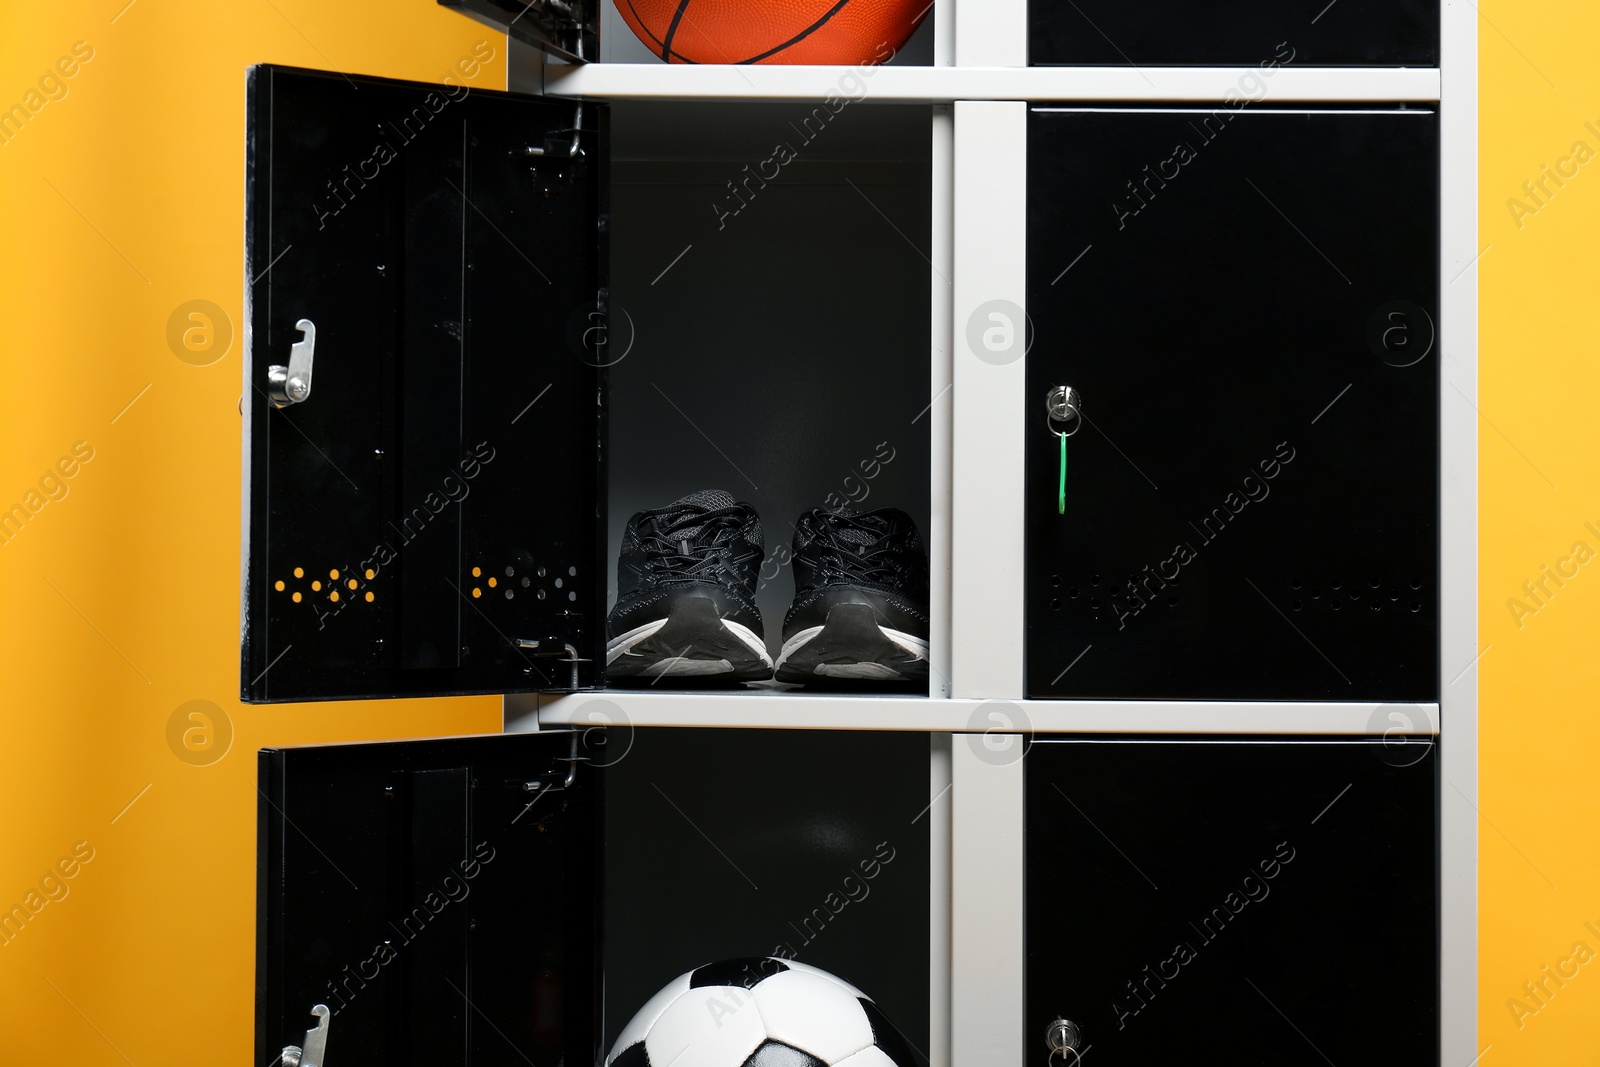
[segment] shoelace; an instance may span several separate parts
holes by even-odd
[[[654,581],[663,583],[711,580],[726,559],[737,564],[755,555],[753,550],[743,553],[733,551],[737,540],[724,537],[724,533],[736,535],[744,521],[740,513],[729,511],[705,513],[682,513],[678,516],[663,516],[667,522],[655,521],[656,530],[641,537],[640,541],[647,554],[646,567]],[[700,526],[692,538],[676,535],[675,527],[696,525]]]
[[[866,521],[854,516],[835,515],[829,527],[819,532],[818,537],[827,547],[819,553],[825,583],[830,580],[854,584],[884,585],[898,580],[900,572],[896,557],[900,547],[892,529],[883,525],[882,520]],[[844,540],[840,535],[843,530],[857,530],[872,538],[871,542],[861,543]]]

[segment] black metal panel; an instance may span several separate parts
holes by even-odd
[[[439,5],[454,9],[516,39],[571,61],[599,58],[599,4],[605,0],[438,0]]]
[[[269,750],[260,753],[256,1063],[274,1063],[285,1044],[301,1044],[313,1004],[331,1007],[329,1054],[350,1067],[440,1064],[543,1066],[596,1062],[600,1014],[598,902],[600,795],[593,773],[572,759],[572,733],[546,734]]]
[[[607,1046],[651,995],[673,977],[717,959],[780,954],[828,970],[868,993],[916,1049],[928,1049],[929,884],[928,735],[901,733],[650,728],[609,732],[605,786],[608,805],[604,905]]]
[[[585,349],[585,330],[603,297],[604,129],[584,132],[581,155],[571,156],[573,105],[493,93],[260,66],[250,71],[247,225],[251,341],[246,360],[246,560],[241,691],[247,701],[277,701],[575,688],[597,685],[604,605],[601,471],[603,362]],[[317,325],[311,396],[280,410],[268,401],[267,367],[286,362],[302,317]]]
[[[1196,1062],[1323,1067],[1328,1063],[1438,1064],[1437,755],[1432,741],[1346,741],[1048,741],[1036,743],[1026,755],[1027,1003],[1025,1045],[1043,1061],[1045,1028],[1059,1015],[1080,1024],[1093,1061],[1109,1066]]]
[[[1027,439],[1027,689],[1030,696],[1199,699],[1430,700],[1437,697],[1438,567],[1438,125],[1435,113],[1238,110],[1034,110],[1030,117],[1028,309],[1034,332],[1024,410]],[[1058,508],[1059,442],[1046,423],[1046,394],[1062,383],[1081,393],[1086,425],[1070,441],[1065,513]]]
[[[1227,65],[1248,66],[1276,62],[1323,66],[1437,66],[1439,59],[1439,4],[1434,0],[1311,0],[1295,4],[1277,0],[1215,0],[1202,4],[1165,0],[1155,3],[1128,4],[1110,0],[1030,0],[1030,62],[1035,65]]]

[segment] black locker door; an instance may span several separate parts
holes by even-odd
[[[252,702],[580,688],[597,684],[604,604],[601,468],[604,313],[604,147],[601,129],[575,130],[574,105],[488,92],[260,66],[249,73],[247,190],[248,336],[244,389],[246,491],[241,696]]]
[[[1112,1067],[1166,1063],[1221,1063],[1267,1067],[1324,1067],[1328,1063],[1438,1064],[1438,1046],[1437,746],[1427,738],[1379,740],[1040,741],[1026,755],[1027,1049],[1040,1051],[1052,1019],[1067,1018],[1080,1026],[1086,1061]]]
[[[577,61],[598,57],[598,4],[605,0],[440,0],[439,5],[457,10],[516,39],[568,60]]]
[[[1225,65],[1249,67],[1282,64],[1317,66],[1438,66],[1440,5],[1436,0],[1215,0],[1203,4],[1168,0],[1132,4],[1109,0],[1034,0],[1029,5],[1030,63],[1037,65],[1182,66]],[[1263,83],[1246,81],[1239,86],[1244,96]]]
[[[327,1039],[330,1060],[348,1067],[450,1064],[517,1067],[597,1062],[600,1016],[599,919],[601,791],[575,732],[264,750],[259,759],[257,997],[256,1064],[276,1063],[286,1044],[301,1045],[317,1004],[330,1009]]]
[[[1035,697],[1428,701],[1437,698],[1438,566],[1438,122],[1433,111],[1250,110],[1217,109],[1032,109],[1029,138],[1028,309],[1034,328],[1026,394],[1028,694]],[[1082,398],[1082,429],[1069,438],[1065,506],[1058,497],[1060,442],[1047,418],[1047,394],[1058,385],[1072,386]]]

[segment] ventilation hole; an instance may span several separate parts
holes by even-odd
[[[568,596],[569,601],[577,601],[577,595],[576,591],[569,591]]]
[[[1092,609],[1097,610],[1101,607],[1101,601],[1097,598],[1091,598],[1090,605]]]
[[[322,587],[322,583],[318,580],[314,580],[311,584],[312,591],[320,591]]]
[[[1060,575],[1053,575],[1050,580],[1051,587],[1059,587],[1061,583]]]
[[[1421,611],[1421,605],[1417,602],[1412,602],[1409,606],[1411,612],[1416,613]]]
[[[275,584],[275,589],[278,591],[284,591],[285,587],[284,581],[278,580]]]
[[[482,592],[481,588],[477,587],[473,587],[471,594],[474,598],[479,598],[482,596]]]
[[[481,568],[476,566],[472,568],[471,573],[472,577],[476,578],[481,576]]]
[[[370,603],[374,601],[375,597],[374,593],[371,591],[369,591],[364,594],[364,598],[366,602]]]
[[[492,576],[487,579],[487,585],[491,588],[495,588],[498,584],[498,579]]]
[[[504,591],[504,595],[505,599],[509,600],[514,598],[514,591],[510,588],[506,588]]]
[[[1074,586],[1075,587],[1069,587],[1068,592],[1069,598],[1076,598],[1079,594],[1078,588]]]
[[[330,602],[338,602],[340,598],[340,593],[336,590],[332,590],[329,595]]]
[[[568,566],[568,576],[575,577],[577,574],[577,568],[574,566]]]
[[[1351,590],[1348,596],[1351,601],[1359,601],[1361,598],[1361,593],[1357,590]]]
[[[337,569],[330,569],[329,574],[329,579],[337,581],[341,575]]]
[[[1300,579],[1294,579],[1291,583],[1291,588],[1295,590],[1299,590],[1302,588],[1303,584]]]
[[[1375,590],[1381,587],[1381,580],[1377,578],[1373,578],[1369,580],[1369,587]]]
[[[1090,584],[1093,585],[1099,585],[1101,579],[1099,575],[1097,573],[1091,577]]]
[[[541,601],[547,599],[547,591],[541,588],[536,592],[536,598]]]
[[[300,603],[302,600],[302,595],[299,591],[292,592],[292,601],[295,603]]]
[[[1342,579],[1335,579],[1331,584],[1331,588],[1335,590],[1341,589],[1343,585]]]
[[[1314,588],[1310,590],[1310,595],[1312,599],[1320,599],[1320,589]]]
[[[1051,600],[1051,608],[1054,610],[1058,610],[1061,608],[1062,604],[1059,598],[1055,598]]]
[[[505,575],[508,577],[515,577],[515,572],[514,567],[508,565],[505,569]]]
[[[1372,612],[1381,612],[1382,608],[1381,602],[1375,600],[1368,606]]]
[[[1335,611],[1341,610],[1342,606],[1342,602],[1337,599],[1333,599],[1329,601],[1331,609]]]
[[[293,576],[296,578],[304,578],[304,572],[302,568],[296,567],[293,571]]]
[[[1298,611],[1302,610],[1303,606],[1302,601],[1297,599],[1291,602],[1292,610]]]
[[[368,568],[365,572],[365,577],[369,580],[375,578],[376,573],[374,569]]]
[[[520,580],[520,585],[525,589],[531,586],[531,579],[524,575]]]
[[[1176,607],[1178,603],[1176,596],[1169,596],[1167,599],[1168,607]]]
[[[558,577],[554,579],[554,583],[555,588],[559,589],[563,587],[563,578]]]
[[[1413,578],[1410,583],[1410,588],[1414,590],[1419,590],[1422,584],[1420,579]]]
[[[347,582],[347,587],[352,590],[355,590],[358,586],[358,581],[355,579],[348,579]]]
[[[536,575],[542,578],[547,576],[547,569],[542,566],[537,568]]]
[[[1391,588],[1389,591],[1389,597],[1390,601],[1398,601],[1400,597],[1399,590]]]

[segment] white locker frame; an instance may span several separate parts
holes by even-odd
[[[1023,428],[1011,414],[1025,385],[1025,358],[1002,368],[976,359],[958,325],[981,302],[1003,298],[1025,308],[1026,110],[1029,101],[1220,101],[1252,68],[1028,68],[1026,0],[938,0],[934,10],[934,66],[878,68],[868,84],[872,101],[931,104],[933,149],[931,244],[931,522],[932,698],[623,692],[505,698],[504,730],[512,732],[582,724],[930,731],[931,928],[931,1067],[1044,1064],[1044,1033],[1024,1029],[1023,808],[1021,752],[1027,733],[1370,734],[1375,705],[1350,703],[1024,700]],[[1441,739],[1441,1063],[1466,1065],[1477,1061],[1477,279],[1477,11],[1468,0],[1442,0],[1440,68],[1281,68],[1272,79],[1271,100],[1282,102],[1419,102],[1441,106],[1440,428],[1441,702],[1384,706],[1412,717],[1402,731]],[[509,89],[555,96],[624,100],[820,100],[849,68],[560,64],[513,42]]]

